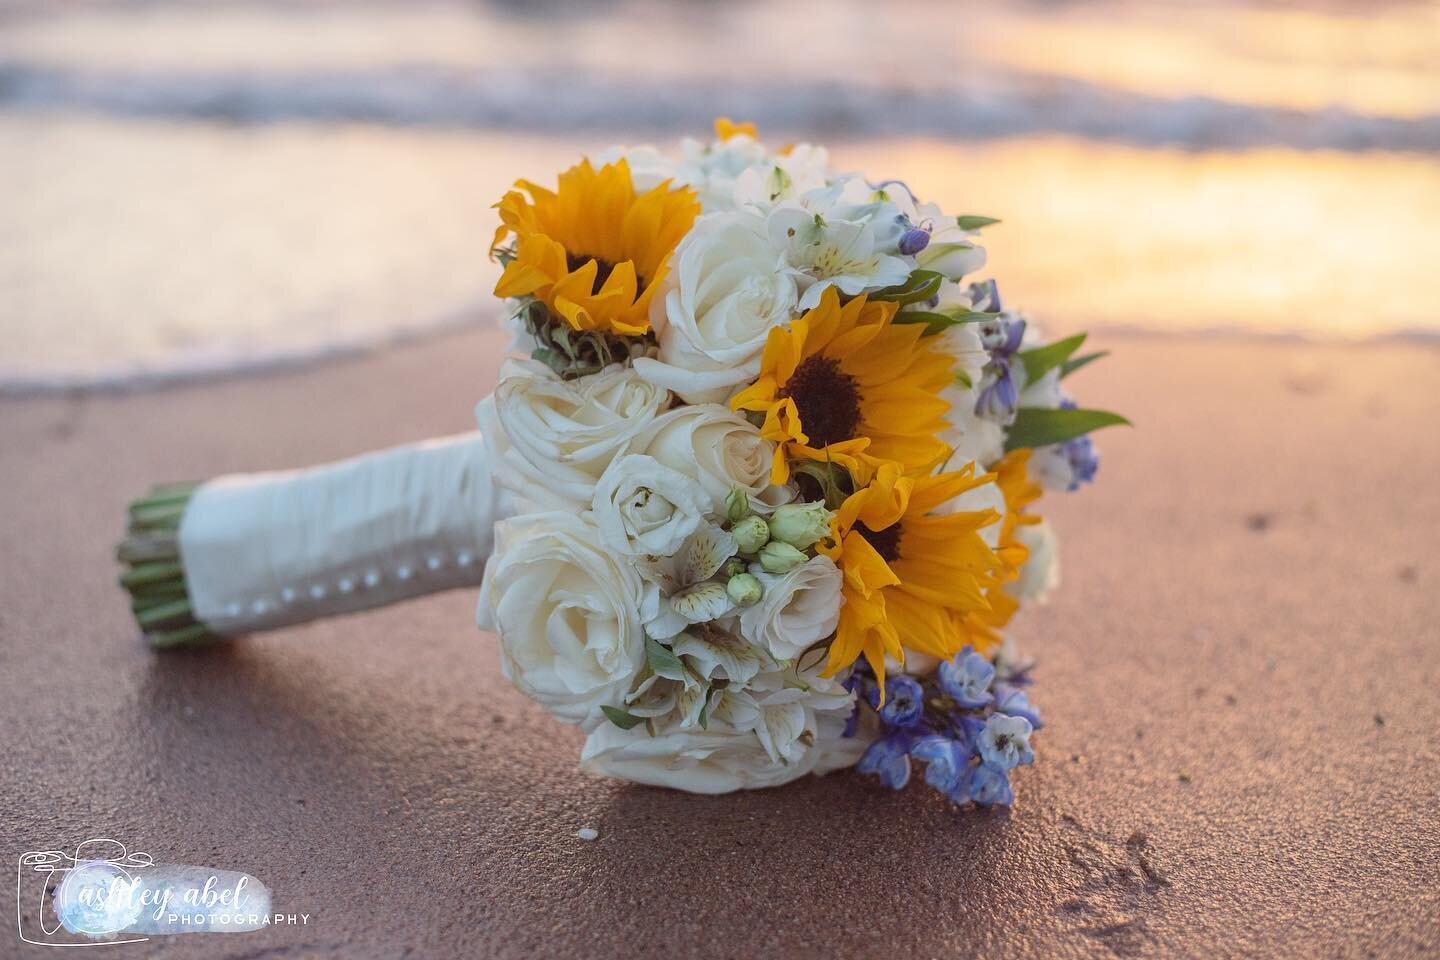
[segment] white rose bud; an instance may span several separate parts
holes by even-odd
[[[750,516],[734,524],[730,532],[736,543],[738,551],[745,554],[754,554],[760,551],[767,543],[770,535],[768,526],[765,520],[757,516]]]
[[[726,516],[732,523],[737,522],[750,515],[751,511],[748,492],[743,488],[735,487],[731,491],[726,500]]]
[[[804,550],[829,534],[832,513],[820,502],[789,504],[777,507],[768,522],[771,538]]]
[[[662,465],[651,456],[628,455],[616,459],[601,477],[593,495],[592,508],[605,546],[622,555],[668,557],[676,553],[690,535],[706,524],[704,507],[696,498],[691,479]]]
[[[480,601],[480,619],[498,634],[503,674],[524,693],[563,720],[591,730],[605,721],[601,706],[620,704],[647,661],[640,615],[643,586],[634,564],[601,546],[595,525],[573,514],[559,512],[521,516],[495,525],[495,551],[487,563]]]
[[[750,607],[759,601],[763,595],[763,588],[761,582],[754,576],[748,573],[741,573],[730,578],[726,586],[726,591],[731,600],[739,607]]]
[[[749,642],[765,649],[774,657],[781,660],[791,659],[834,631],[837,625],[842,601],[842,573],[831,560],[823,556],[817,556],[779,576],[769,575],[759,564],[752,567],[764,590],[760,602],[743,610],[739,618],[739,632]]]
[[[808,558],[804,553],[787,543],[779,541],[770,541],[760,550],[759,561],[765,572],[773,574],[782,574],[806,562]]]
[[[728,580],[730,578],[746,572],[746,563],[738,558],[732,558],[723,565],[721,572],[721,576]]]

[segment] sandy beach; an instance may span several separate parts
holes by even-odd
[[[559,724],[500,678],[494,638],[473,628],[474,596],[465,591],[199,651],[154,655],[137,638],[111,557],[128,499],[155,481],[309,464],[470,427],[472,405],[491,387],[502,343],[492,331],[455,333],[358,359],[183,388],[0,399],[0,540],[6,559],[0,617],[0,723],[8,733],[0,780],[0,823],[7,850],[46,849],[67,838],[116,837],[163,860],[248,871],[274,890],[276,911],[309,914],[309,924],[242,936],[192,936],[113,948],[106,956],[221,957],[827,957],[1434,956],[1440,953],[1440,565],[1432,538],[1440,525],[1440,441],[1433,419],[1440,352],[1423,346],[1149,336],[1096,338],[1114,357],[1075,380],[1088,403],[1131,414],[1137,427],[1098,434],[1104,463],[1095,487],[1040,503],[1063,537],[1063,586],[1050,603],[1023,615],[1017,635],[1039,661],[1035,696],[1048,720],[1011,812],[956,812],[920,784],[895,794],[850,772],[747,795],[697,797],[608,781],[578,771],[579,732]]]

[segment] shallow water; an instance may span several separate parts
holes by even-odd
[[[837,166],[900,179],[954,211],[1004,217],[986,240],[1007,297],[1052,330],[1121,326],[1165,332],[1225,329],[1344,338],[1440,333],[1440,284],[1427,264],[1440,244],[1440,14],[1436,5],[1079,3],[994,5],[929,3],[871,4],[506,4],[84,3],[62,6],[0,1],[0,388],[109,382],[260,366],[360,347],[451,324],[492,322],[491,204],[517,175],[546,181],[581,154],[617,140],[672,146],[679,133],[702,133],[717,112],[758,120],[774,143],[810,136],[830,142]]]

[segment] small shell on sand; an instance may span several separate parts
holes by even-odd
[[[599,833],[596,829],[589,827],[585,827],[576,831],[575,836],[584,841],[592,841],[598,838]]]

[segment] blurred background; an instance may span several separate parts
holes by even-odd
[[[717,114],[757,122],[767,141],[824,140],[837,167],[903,180],[950,211],[1003,217],[986,235],[993,270],[1012,301],[1055,332],[1083,329],[1351,339],[1440,338],[1440,4],[1374,0],[970,3],[929,0],[509,2],[0,0],[0,391],[16,392],[194,376],[292,362],[492,319],[491,205],[517,176],[547,182],[582,154],[619,141],[676,149],[680,135],[705,136]]]

